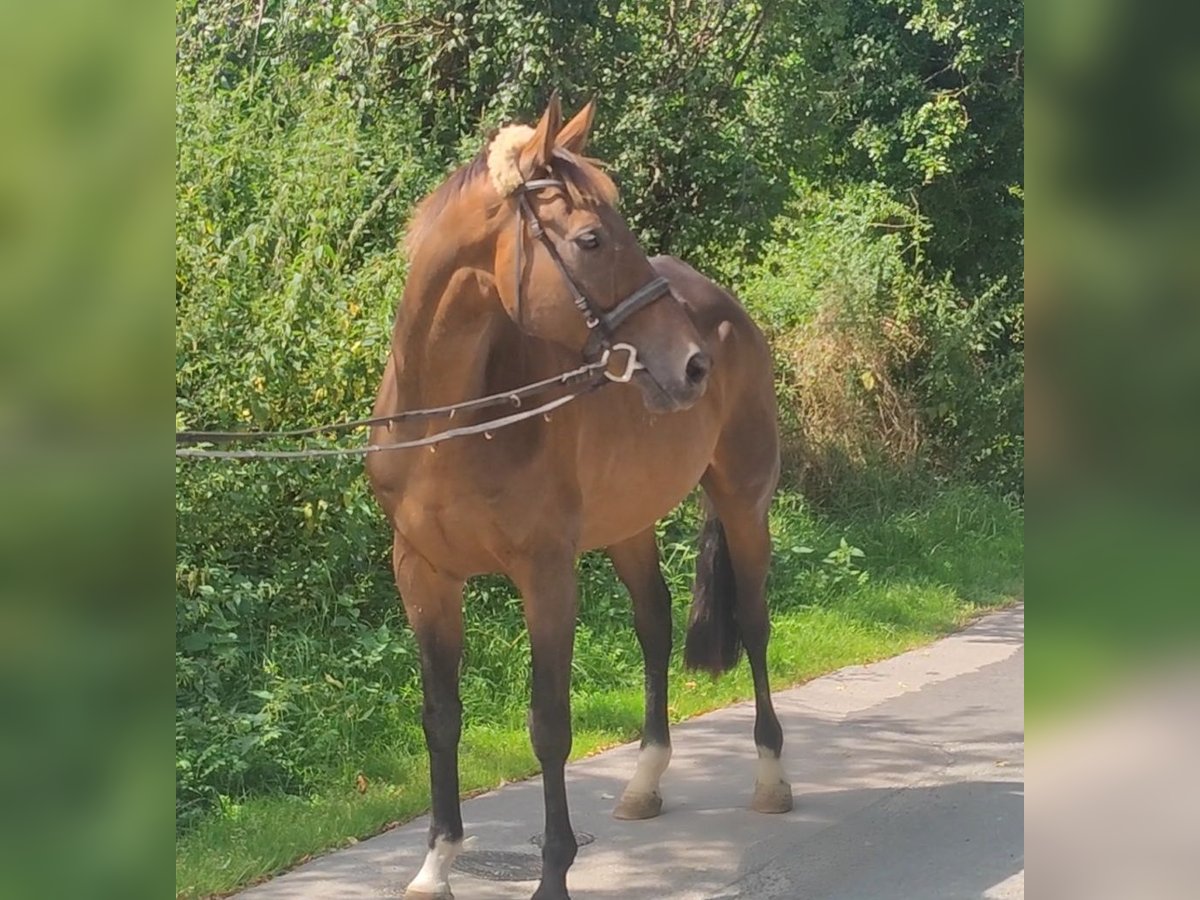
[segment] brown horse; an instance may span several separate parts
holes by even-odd
[[[373,491],[394,528],[393,559],[396,583],[420,648],[424,691],[423,722],[430,760],[432,812],[428,857],[404,896],[450,898],[449,871],[463,839],[457,761],[462,709],[458,691],[464,582],[473,574],[504,573],[522,594],[532,653],[531,741],[543,771],[545,814],[542,878],[534,898],[567,898],[566,875],[577,851],[565,791],[564,764],[572,747],[569,689],[577,606],[576,559],[584,551],[604,547],[633,600],[636,631],[645,656],[645,725],[638,765],[614,812],[618,818],[649,818],[662,809],[658,786],[671,754],[667,717],[667,672],[672,643],[669,592],[660,571],[654,525],[701,483],[708,499],[685,655],[688,665],[719,673],[734,665],[744,645],[754,678],[759,761],[752,807],[763,812],[785,812],[793,802],[779,762],[783,736],[771,700],[765,663],[769,629],[764,587],[771,553],[766,517],[780,468],[770,355],[763,337],[738,302],[688,265],[667,256],[648,260],[614,206],[617,191],[608,176],[581,155],[593,121],[593,103],[563,127],[556,97],[535,127],[509,126],[419,205],[406,240],[412,264],[395,324],[392,353],[374,408],[378,416],[505,391],[570,369],[611,349],[616,370],[635,370],[631,382],[592,392],[544,417],[428,449],[372,454],[366,465]],[[375,428],[370,441],[379,444],[431,434],[437,427],[417,423]]]

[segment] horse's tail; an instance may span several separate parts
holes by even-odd
[[[707,671],[716,676],[733,668],[739,660],[742,643],[735,615],[736,585],[732,563],[723,526],[714,513],[709,511],[700,535],[696,577],[685,645],[684,660],[687,668]]]

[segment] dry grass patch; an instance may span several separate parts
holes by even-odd
[[[780,394],[787,399],[783,404],[784,465],[808,490],[821,494],[829,491],[849,472],[882,463],[893,469],[907,470],[918,461],[924,438],[919,403],[897,378],[920,348],[920,337],[910,325],[888,318],[873,321],[850,317],[835,303],[827,303],[809,320],[793,329],[772,335]]]

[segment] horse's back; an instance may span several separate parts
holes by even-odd
[[[722,397],[723,424],[712,464],[737,489],[760,495],[764,503],[773,491],[779,476],[778,416],[772,358],[766,338],[742,305],[731,293],[680,259],[663,255],[649,260],[655,271],[670,282],[673,294],[686,309],[707,342],[714,359],[710,391]]]
[[[772,384],[772,369],[770,351],[765,337],[737,298],[718,284],[679,258],[667,255],[658,255],[649,260],[657,274],[668,279],[674,296],[688,312],[700,333],[706,337],[719,363],[722,349],[727,348],[736,358],[732,361],[742,376],[748,378],[756,390]],[[769,399],[773,407],[775,394],[771,389]]]

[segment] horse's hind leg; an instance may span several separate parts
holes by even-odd
[[[702,483],[718,519],[717,540],[722,541],[735,582],[734,616],[740,639],[746,651],[754,683],[756,710],[754,735],[759,757],[752,808],[761,812],[774,813],[790,811],[793,802],[790,785],[785,780],[780,759],[782,747],[782,730],[772,702],[766,660],[766,653],[770,629],[766,599],[766,582],[771,556],[771,542],[768,528],[767,513],[775,478],[738,479],[735,472],[719,469],[716,463],[706,474]]]
[[[462,709],[459,694],[459,668],[462,650],[462,582],[442,576],[417,557],[406,555],[398,541],[393,553],[397,584],[420,650],[424,700],[422,719],[429,757],[432,806],[427,856],[421,869],[404,894],[405,900],[445,900],[452,897],[449,884],[450,868],[462,845],[463,833],[459,794],[458,754]]]
[[[635,626],[645,663],[645,706],[643,736],[635,773],[622,795],[613,815],[619,819],[644,819],[658,816],[662,806],[659,781],[670,760],[671,750],[667,716],[667,672],[672,642],[670,594],[661,572],[655,531],[653,527],[632,538],[607,549],[618,575],[629,591],[633,603]]]

